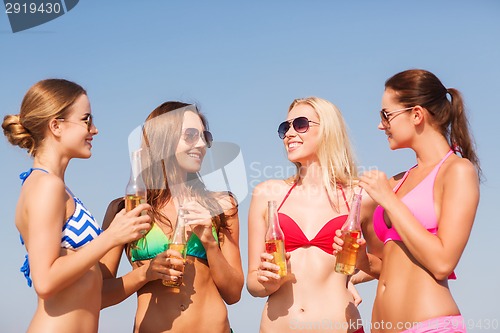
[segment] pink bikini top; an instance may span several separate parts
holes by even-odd
[[[419,223],[431,233],[436,235],[438,228],[438,219],[435,212],[434,203],[434,195],[433,190],[436,177],[441,166],[444,162],[453,152],[451,149],[444,157],[424,179],[400,200],[405,204],[415,217]],[[374,230],[377,236],[384,244],[390,241],[402,241],[402,240],[396,229],[392,227],[387,227],[384,217],[384,209],[380,205],[376,207],[373,216],[373,224]],[[393,190],[396,194],[408,176],[411,170],[417,166],[414,166],[404,174],[403,178],[401,179]],[[457,279],[453,272],[448,279]]]
[[[280,226],[285,236],[285,250],[289,252],[301,247],[315,246],[329,254],[333,255],[333,249],[332,245],[336,230],[341,228],[347,218],[347,215],[341,215],[336,217],[325,223],[321,229],[313,239],[309,240],[305,235],[297,223],[289,216],[283,213],[278,213]],[[297,185],[294,183],[279,206],[278,211],[282,206],[295,186]],[[343,197],[347,207],[349,210],[349,206],[342,188],[341,188]]]

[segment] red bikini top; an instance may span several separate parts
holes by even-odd
[[[313,239],[309,240],[295,221],[287,215],[283,213],[278,213],[280,226],[285,236],[285,248],[288,253],[298,248],[303,247],[315,246],[321,249],[327,253],[333,255],[333,249],[332,245],[336,230],[341,228],[347,218],[347,215],[340,215],[326,222]],[[297,183],[294,183],[284,198],[278,209],[280,209]],[[343,190],[341,187],[342,194],[348,210],[350,209]]]

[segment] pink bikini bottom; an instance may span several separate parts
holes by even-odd
[[[456,315],[452,316],[445,316],[434,318],[421,322],[417,323],[410,329],[400,332],[403,333],[466,333],[466,329],[464,321],[462,315]]]

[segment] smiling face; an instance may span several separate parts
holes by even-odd
[[[89,158],[91,155],[92,141],[94,135],[98,134],[98,131],[92,121],[92,117],[90,103],[87,95],[82,94],[69,109],[65,117],[57,120],[61,129],[61,141],[72,158]]]
[[[319,127],[320,119],[312,106],[304,103],[298,103],[288,113],[287,121],[291,121],[299,117],[305,117],[312,122],[309,123],[309,129],[303,133],[298,133],[292,124],[289,129],[285,134],[283,141],[288,154],[288,159],[292,162],[305,165],[318,160],[317,153],[320,141],[319,132]]]
[[[195,112],[189,111],[184,112],[181,135],[175,154],[179,167],[189,173],[193,173],[197,172],[201,169],[201,165],[206,152],[207,145],[202,138],[203,132],[205,129],[199,116]],[[199,134],[193,141],[190,135],[191,133],[196,132],[191,129],[197,129]]]

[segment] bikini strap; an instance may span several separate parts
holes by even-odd
[[[27,255],[26,253],[24,262],[21,268],[20,267],[20,272],[23,273],[29,287],[33,286],[32,285],[32,280],[30,277],[30,271],[29,260],[28,253]],[[19,177],[22,181],[22,185],[23,184],[33,171],[36,170],[42,171],[48,174],[49,173],[47,170],[40,168],[30,168],[30,169],[20,174]],[[19,237],[20,237],[21,244],[24,245],[25,243],[20,233]]]
[[[396,193],[397,193],[399,189],[402,185],[408,176],[410,171],[418,165],[416,165],[410,168],[410,169],[406,171],[403,177],[396,185],[393,189],[393,192]]]
[[[290,194],[293,189],[297,184],[297,182],[294,182],[294,183],[288,191],[278,208],[277,210],[279,211],[282,206]]]
[[[430,173],[429,175],[433,175],[434,178],[434,180],[442,165],[445,161],[454,151],[450,149],[450,150],[443,158],[433,169]]]
[[[414,168],[418,166],[418,165],[419,164],[415,165],[408,170],[403,177],[398,183],[393,190],[396,193],[402,185],[408,176],[410,171]],[[450,150],[443,158],[434,168],[430,173],[437,172],[446,159],[454,152],[451,148]]]
[[[291,192],[297,184],[297,182],[295,182],[288,191],[278,208],[277,210],[279,211],[282,206],[285,202],[286,200],[289,196]],[[339,186],[340,190],[341,190],[344,201],[349,212],[350,212],[350,208],[344,191],[342,187],[343,186]]]
[[[26,180],[34,170],[39,170],[44,172],[48,174],[49,172],[44,169],[40,168],[31,168],[25,172],[22,172],[19,176],[19,177],[22,181],[22,183],[23,185]]]
[[[443,158],[438,164],[437,166],[438,170],[440,167],[449,156],[455,152],[451,149],[450,150]]]
[[[66,191],[69,193],[72,198],[76,198],[76,197],[70,189],[66,186],[65,187]]]
[[[342,187],[343,186],[339,186],[341,190],[343,198],[344,198],[344,201],[348,210],[348,212],[350,212],[350,208],[345,194]]]

